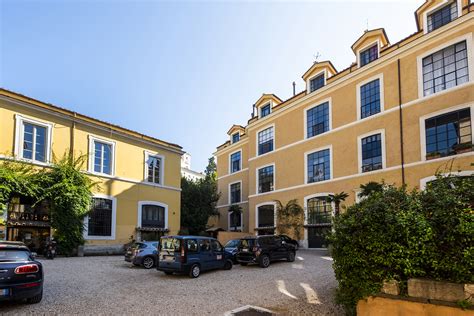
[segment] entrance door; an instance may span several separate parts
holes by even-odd
[[[308,227],[308,248],[326,248],[328,245],[326,238],[327,234],[331,231],[331,226],[318,226],[316,227]]]

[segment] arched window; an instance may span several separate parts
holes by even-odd
[[[161,228],[165,228],[165,208],[161,206],[148,204],[143,204],[141,210],[142,214],[141,219],[141,227],[146,228],[146,227]]]
[[[333,211],[332,204],[328,202],[326,197],[314,197],[307,200],[307,224],[311,225],[318,224],[324,224],[331,223],[331,219]]]

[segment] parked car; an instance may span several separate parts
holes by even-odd
[[[149,269],[155,266],[158,260],[157,255],[159,241],[147,241],[145,242],[136,242],[129,247],[126,251],[125,256],[125,261],[130,262],[136,266],[142,266],[147,269]]]
[[[245,266],[250,263],[256,263],[260,265],[260,267],[267,268],[270,264],[273,261],[285,259],[290,262],[295,261],[295,254],[296,250],[294,246],[283,241],[280,236],[270,235],[264,235],[260,236],[251,236],[240,239],[240,241],[236,257],[238,262],[242,265]]]
[[[175,273],[182,273],[187,274],[192,278],[197,278],[204,271],[215,269],[223,269],[228,270],[232,269],[232,255],[224,249],[217,239],[209,237],[193,236],[165,236],[160,238],[159,251],[159,258],[157,270],[162,271],[168,275]]]
[[[230,240],[224,245],[225,251],[229,252],[232,256],[232,261],[235,263],[237,263],[236,258],[238,243],[239,245],[240,241],[239,239],[232,239],[234,240]]]
[[[31,304],[39,303],[42,299],[43,291],[43,268],[41,263],[35,260],[33,255],[23,242],[2,242],[0,244],[0,301],[23,300]]]
[[[299,245],[298,241],[293,239],[286,235],[279,235],[282,239],[283,242],[294,245],[296,251],[297,250],[299,249]]]

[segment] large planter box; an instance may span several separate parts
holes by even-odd
[[[461,284],[437,281],[422,279],[408,279],[408,296],[412,297],[443,301],[452,302],[456,302],[464,300],[469,300],[472,304],[474,300],[472,295],[474,284]]]

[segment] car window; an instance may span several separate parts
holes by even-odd
[[[240,246],[243,248],[250,248],[254,246],[255,242],[255,240],[253,239],[243,239],[241,240],[240,241]]]
[[[154,248],[158,248],[158,243],[152,243],[152,247]]]
[[[273,243],[277,245],[281,245],[282,241],[283,240],[279,237],[273,237],[275,238],[271,238],[273,239]]]
[[[176,238],[171,238],[167,237],[161,239],[161,249],[168,252],[179,252],[181,248],[181,240]]]
[[[227,242],[225,246],[226,247],[232,248],[237,247],[237,246],[239,242],[239,240],[231,240]]]
[[[216,240],[211,240],[211,246],[212,250],[218,252],[222,251],[222,247],[220,243]]]
[[[30,259],[30,254],[28,251],[24,250],[1,250],[0,253],[0,262],[3,261],[9,261],[13,260],[15,261],[19,260],[24,261],[29,261]]]
[[[197,252],[198,248],[198,245],[197,240],[193,239],[188,239],[187,242],[187,248],[188,252]]]
[[[201,251],[210,251],[211,247],[210,249],[210,241],[207,239],[202,239],[200,240],[199,241],[199,247]]]

